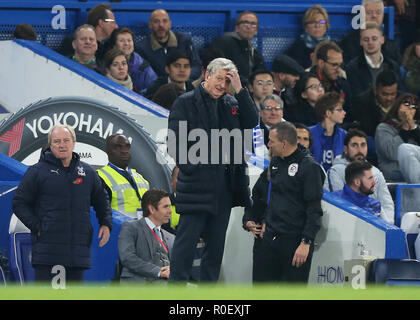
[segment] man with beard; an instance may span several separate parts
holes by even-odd
[[[304,72],[303,67],[297,63],[294,59],[288,56],[283,54],[284,55],[278,55],[274,60],[272,66],[272,72],[274,84],[274,90],[273,92],[281,97],[284,103],[285,112],[289,108],[297,103],[296,99],[294,95],[293,89],[300,77]]]
[[[375,181],[372,171],[372,165],[365,161],[356,161],[349,163],[345,170],[345,177],[346,183],[343,188],[344,189],[333,193],[376,216],[381,215],[381,203],[377,200],[369,196],[374,193]]]
[[[351,102],[352,96],[350,84],[343,76],[343,69],[342,71],[343,59],[342,51],[340,48],[335,42],[326,40],[320,43],[315,50],[315,58],[316,64],[309,71],[317,75],[326,93],[331,92],[338,92],[344,101],[344,109],[347,113],[346,118],[346,122],[351,122],[353,114],[352,106]]]
[[[131,157],[131,143],[124,135],[116,133],[108,137],[106,141],[106,151],[109,161],[108,165],[96,171],[102,180],[104,187],[108,194],[111,202],[111,208],[120,212],[132,218],[140,218],[142,214],[141,200],[144,194],[149,188],[149,183],[134,169],[128,167]]]
[[[198,55],[195,49],[190,36],[180,33],[171,31],[172,22],[166,10],[160,9],[156,9],[151,14],[149,24],[149,29],[151,30],[151,34],[141,41],[136,49],[140,55],[150,63],[153,69],[158,76],[166,76],[165,65],[167,54],[173,50],[178,49],[183,51],[191,58],[191,78],[195,79],[199,77],[201,73],[201,68]]]
[[[345,174],[346,167],[350,162],[357,161],[361,161],[365,162],[368,151],[367,138],[365,133],[356,129],[351,129],[346,135],[344,139],[344,149],[343,154],[335,158],[333,162],[333,166],[328,170],[326,179],[324,185],[324,189],[331,191],[335,191],[342,190],[346,183]],[[375,183],[372,196],[381,203],[381,210],[379,216],[389,223],[394,223],[394,203],[390,193],[386,184],[385,178],[380,170],[373,165],[371,168]]]

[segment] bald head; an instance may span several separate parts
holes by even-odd
[[[169,36],[169,32],[171,28],[171,21],[167,12],[163,9],[155,9],[151,14],[149,23],[149,27],[151,30],[154,37],[160,42],[165,42],[167,41]]]

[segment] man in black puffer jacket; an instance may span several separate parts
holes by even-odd
[[[80,157],[73,151],[76,140],[74,131],[71,127],[63,125],[56,125],[51,130],[48,137],[49,146],[41,155],[40,161],[28,169],[20,183],[13,200],[13,210],[16,216],[31,230],[32,250],[32,264],[35,269],[35,281],[50,281],[55,274],[51,272],[53,267],[59,265],[65,268],[66,281],[82,281],[84,270],[90,268],[90,248],[93,230],[90,221],[90,205],[94,207],[100,226],[99,234],[100,240],[99,247],[104,246],[108,241],[112,224],[112,213],[107,195],[97,174],[88,164],[80,161]]]
[[[201,262],[201,281],[217,281],[224,250],[225,235],[232,207],[250,205],[249,177],[246,173],[247,166],[243,155],[243,144],[244,130],[249,129],[250,134],[258,121],[257,109],[247,89],[243,88],[235,65],[229,59],[217,58],[208,65],[204,81],[192,91],[182,95],[176,100],[171,109],[168,125],[169,131],[169,153],[175,160],[180,170],[176,187],[177,191],[175,201],[176,211],[181,214],[172,254],[170,281],[188,281],[195,247],[201,235],[206,244]],[[225,129],[225,134],[239,133],[239,139],[233,134],[228,141],[220,139],[214,140],[211,134]],[[227,93],[229,82],[231,86],[230,93],[236,92],[235,97]]]

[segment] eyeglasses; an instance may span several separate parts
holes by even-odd
[[[332,63],[328,61],[324,60],[326,64],[327,63],[329,64],[334,68],[338,68],[342,67],[342,64],[344,63]]]
[[[321,26],[326,24],[326,20],[322,20],[318,21],[314,21],[306,22],[306,25],[315,26]]]
[[[268,81],[258,80],[256,84],[258,86],[262,86],[266,85],[268,86],[272,86],[274,85],[273,81],[269,80]]]
[[[107,18],[103,20],[106,22],[116,23],[114,22],[116,22],[115,19],[114,19]]]
[[[324,88],[322,84],[320,83],[318,84],[313,84],[305,88],[305,90],[310,89],[317,90],[322,89]]]
[[[404,101],[402,104],[405,106],[413,108],[413,109],[417,109],[418,107],[416,103],[412,101]]]
[[[276,111],[283,110],[283,107],[281,106],[277,106],[275,107],[263,107],[263,110],[271,111],[275,110]]]
[[[257,22],[253,22],[244,20],[239,22],[238,21],[238,25],[244,25],[250,27],[257,27],[258,23]]]

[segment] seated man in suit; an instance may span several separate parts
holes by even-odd
[[[142,201],[143,219],[128,221],[122,225],[118,241],[119,254],[122,267],[121,274],[121,281],[128,281],[151,282],[158,280],[164,280],[168,279],[170,274],[169,259],[175,237],[173,235],[161,228],[162,224],[168,223],[171,216],[171,206],[170,195],[166,191],[158,189],[151,189],[144,194]]]

